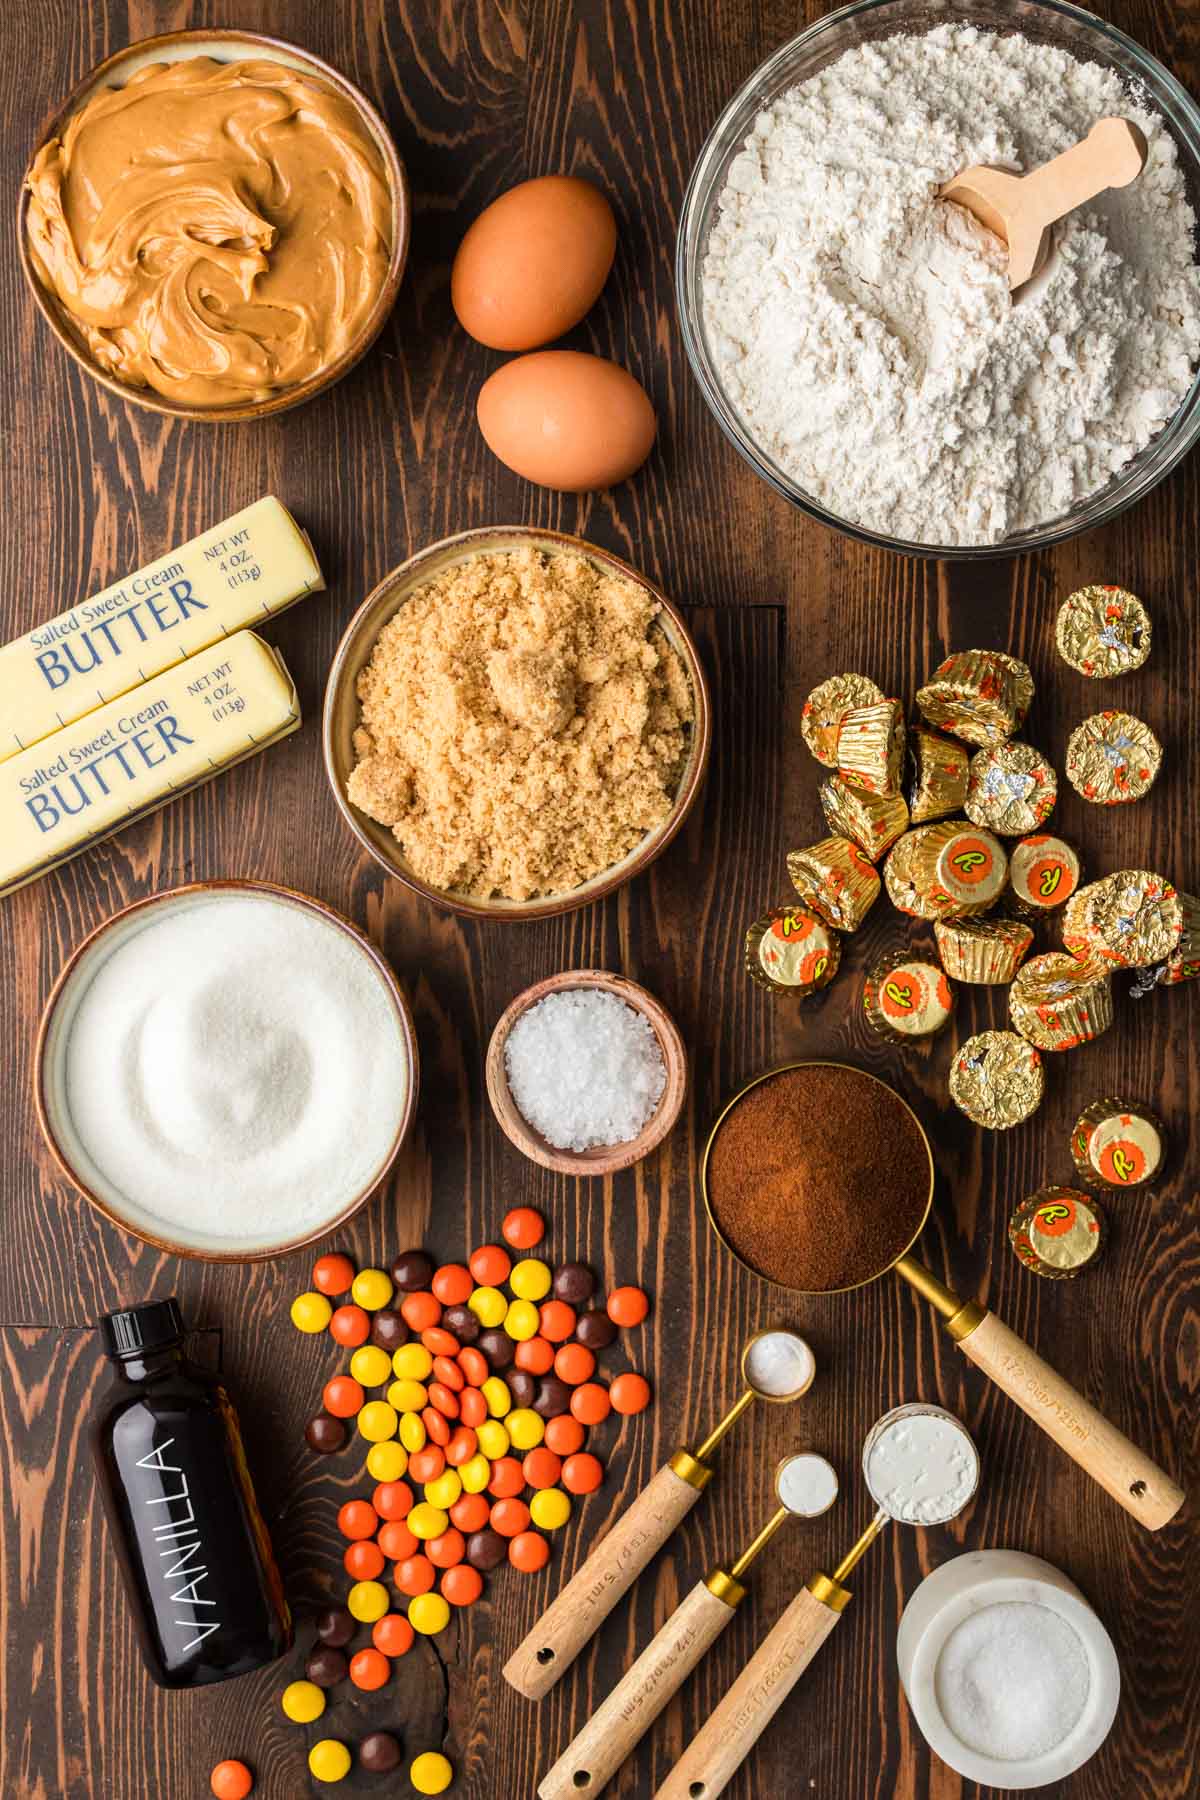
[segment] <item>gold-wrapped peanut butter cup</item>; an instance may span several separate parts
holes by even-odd
[[[1181,897],[1165,877],[1146,870],[1123,870],[1080,888],[1064,908],[1062,925],[1064,946],[1075,956],[1091,958],[1121,968],[1145,968],[1167,960],[1179,946],[1184,932],[1185,912]]]
[[[1028,960],[1017,972],[1009,992],[1009,1010],[1014,1029],[1042,1051],[1062,1052],[1098,1038],[1112,1024],[1113,1014],[1110,973],[1102,964],[1054,951]]]
[[[961,812],[966,797],[969,769],[969,754],[963,744],[918,725],[908,735],[909,765],[908,808],[913,826]]]
[[[1068,779],[1081,797],[1097,805],[1129,804],[1144,796],[1156,780],[1162,761],[1162,746],[1147,724],[1130,714],[1105,710],[1081,722],[1068,741],[1065,766]]]
[[[1147,659],[1151,645],[1152,630],[1150,618],[1138,597],[1117,586],[1091,585],[1075,591],[1063,602],[1056,619],[1056,646],[1061,657],[1072,667],[1091,679],[1103,679],[1137,670]]]
[[[1032,928],[1019,920],[1007,918],[960,917],[935,921],[934,931],[942,966],[951,977],[968,984],[997,985],[1011,982],[1035,938]]]
[[[1113,1097],[1096,1100],[1081,1114],[1072,1131],[1070,1149],[1077,1171],[1090,1185],[1115,1191],[1149,1184],[1159,1176],[1166,1156],[1166,1130],[1160,1118],[1141,1103]]]
[[[1021,1202],[1012,1215],[1008,1228],[1009,1243],[1020,1261],[1034,1273],[1048,1279],[1072,1279],[1096,1261],[1105,1243],[1105,1221],[1099,1205],[1090,1196],[1062,1186],[1050,1185]]]
[[[939,917],[939,909],[917,888],[916,863],[922,844],[935,827],[927,824],[904,833],[889,851],[883,867],[883,881],[892,904],[899,910],[911,916],[932,919]]]
[[[916,706],[929,724],[979,746],[996,745],[1015,734],[1026,717],[1035,691],[1028,665],[1000,651],[972,650],[951,655],[935,670],[929,682],[916,693]]]
[[[802,708],[800,727],[802,737],[811,754],[825,766],[836,769],[838,734],[843,717],[853,708],[872,705],[885,699],[882,690],[867,677],[853,673],[832,676],[810,692]]]
[[[1011,903],[1015,909],[1030,916],[1040,916],[1063,906],[1078,889],[1082,876],[1081,860],[1075,849],[1060,838],[1047,834],[1034,834],[1023,839],[1009,851],[1009,878]]]
[[[899,795],[906,737],[902,703],[897,699],[885,699],[877,703],[851,709],[843,718],[839,727],[837,745],[838,772],[849,784],[870,794],[888,796]]]
[[[1010,1129],[1031,1115],[1041,1102],[1044,1090],[1044,1070],[1038,1050],[1023,1038],[1009,1031],[985,1031],[969,1038],[956,1052],[949,1076],[949,1089],[952,1100],[972,1121],[990,1130]]]
[[[1057,775],[1047,759],[1031,745],[1010,741],[998,746],[980,749],[970,760],[965,811],[971,822],[1006,836],[1020,837],[1037,830],[1053,810],[1057,796]]]
[[[872,862],[876,863],[900,837],[908,827],[908,810],[904,799],[898,794],[886,796],[872,794],[852,786],[836,772],[820,786],[819,795],[823,812],[831,833],[848,838],[857,845]]]
[[[944,820],[923,828],[923,835],[913,851],[913,876],[918,892],[937,917],[985,912],[998,898],[1007,883],[1008,858],[998,839],[988,830],[957,820]]]
[[[944,971],[932,959],[912,950],[901,950],[888,955],[873,967],[864,984],[863,1007],[866,1020],[880,1036],[894,1043],[908,1044],[935,1036],[950,1023],[956,998]]]
[[[846,932],[858,930],[881,890],[880,878],[872,863],[856,845],[841,837],[829,837],[812,846],[789,853],[787,859],[788,872],[802,902],[834,929]]]
[[[773,994],[804,998],[829,985],[838,971],[841,955],[840,937],[813,912],[798,906],[774,908],[748,928],[745,946],[745,966],[753,981]]]

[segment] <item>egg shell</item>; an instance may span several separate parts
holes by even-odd
[[[627,371],[604,359],[574,351],[542,351],[514,359],[495,372],[479,391],[477,418],[487,445],[504,464],[529,481],[553,489],[578,493],[605,489],[631,475],[647,459],[656,437],[657,419],[645,390]]]
[[[617,226],[608,200],[590,183],[573,177],[547,176],[522,183],[503,194],[477,217],[461,241],[452,269],[451,296],[456,315],[465,330],[484,345],[501,350],[531,350],[565,334],[583,318],[600,294],[614,260]]]

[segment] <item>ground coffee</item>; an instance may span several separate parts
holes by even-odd
[[[730,1110],[710,1149],[707,1174],[709,1203],[720,1230],[737,1253],[759,1273],[786,1286],[807,1291],[828,1291],[857,1284],[880,1272],[908,1246],[921,1222],[930,1189],[929,1159],[923,1136],[907,1109],[885,1085],[850,1067],[814,1064],[782,1072],[756,1085]]]

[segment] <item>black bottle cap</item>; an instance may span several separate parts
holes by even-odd
[[[177,1299],[172,1298],[151,1302],[141,1306],[104,1315],[99,1322],[108,1355],[118,1357],[151,1352],[183,1337],[185,1329]]]

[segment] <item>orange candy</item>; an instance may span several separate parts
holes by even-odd
[[[440,1591],[449,1604],[460,1607],[469,1605],[478,1600],[483,1590],[483,1579],[479,1571],[467,1563],[460,1563],[444,1571],[440,1585]]]
[[[627,1415],[639,1412],[647,1406],[651,1398],[651,1389],[644,1377],[634,1371],[619,1374],[613,1381],[609,1391],[612,1407],[618,1414]]]
[[[323,1405],[325,1410],[339,1418],[351,1418],[361,1410],[365,1399],[363,1387],[350,1376],[337,1376],[327,1382],[323,1391]]]
[[[586,1452],[569,1455],[563,1464],[562,1483],[569,1493],[583,1495],[596,1491],[603,1479],[603,1466],[595,1456]]]
[[[512,1266],[512,1259],[503,1247],[496,1245],[485,1245],[472,1252],[469,1261],[470,1272],[477,1285],[487,1287],[500,1287],[508,1277]]]
[[[419,1290],[405,1295],[398,1310],[412,1331],[423,1332],[439,1325],[442,1312],[441,1304],[430,1292]]]
[[[522,1461],[522,1472],[527,1485],[536,1490],[547,1489],[556,1485],[560,1478],[562,1465],[560,1456],[542,1445],[528,1452]]]
[[[600,1424],[609,1414],[612,1408],[609,1390],[596,1382],[587,1382],[575,1388],[570,1400],[570,1409],[573,1416],[584,1425]]]
[[[464,1390],[461,1397],[459,1414],[460,1424],[476,1430],[484,1423],[488,1416],[487,1403],[479,1387],[471,1386]]]
[[[348,1292],[354,1279],[355,1266],[347,1256],[340,1254],[329,1254],[317,1259],[312,1272],[312,1282],[315,1289],[327,1296],[335,1296]]]
[[[329,1330],[336,1342],[347,1348],[358,1348],[366,1342],[371,1328],[369,1316],[364,1309],[354,1304],[347,1304],[335,1309],[330,1319]]]
[[[458,1468],[476,1453],[478,1447],[475,1429],[460,1425],[454,1431],[445,1450],[445,1461],[451,1468]]]
[[[528,1207],[519,1207],[510,1210],[503,1219],[501,1229],[505,1242],[518,1249],[530,1249],[540,1243],[545,1233],[545,1221],[537,1211]]]
[[[490,1373],[490,1367],[484,1354],[473,1346],[465,1346],[459,1352],[457,1360],[466,1382],[473,1387],[480,1388]],[[518,1345],[517,1349],[518,1357],[522,1346]]]
[[[537,1335],[516,1344],[514,1360],[516,1367],[531,1374],[538,1376],[548,1373],[553,1365],[555,1352],[553,1346],[545,1336]]]
[[[248,1766],[239,1760],[229,1759],[216,1764],[210,1775],[210,1789],[216,1800],[246,1800],[253,1787],[253,1775]]]
[[[441,1535],[426,1542],[425,1551],[430,1562],[439,1569],[448,1569],[460,1563],[465,1558],[465,1541],[462,1533],[456,1528],[451,1528]]]
[[[508,1455],[495,1460],[492,1465],[491,1477],[488,1483],[488,1492],[497,1498],[512,1497],[520,1494],[525,1484],[521,1463]]]
[[[444,1450],[450,1441],[451,1433],[451,1426],[444,1413],[431,1406],[426,1406],[419,1415],[426,1429],[427,1436],[432,1444]]]
[[[589,1381],[595,1370],[595,1355],[583,1345],[573,1343],[562,1345],[556,1354],[554,1365],[555,1374],[568,1385],[575,1386]]]
[[[449,1516],[454,1526],[464,1533],[472,1533],[482,1529],[487,1525],[490,1512],[489,1502],[483,1493],[465,1493],[449,1508]]]
[[[535,1531],[525,1531],[513,1538],[509,1545],[509,1560],[512,1565],[523,1572],[536,1572],[545,1566],[549,1559],[550,1552],[547,1540]]]
[[[358,1499],[346,1502],[340,1509],[337,1516],[338,1529],[347,1539],[366,1539],[374,1536],[379,1524],[379,1517],[374,1506],[366,1500]]]
[[[354,1582],[375,1580],[382,1574],[385,1564],[385,1554],[377,1541],[359,1540],[349,1543],[344,1553],[343,1561],[346,1572]]]
[[[568,1457],[581,1449],[585,1439],[584,1427],[572,1415],[566,1414],[554,1417],[547,1421],[544,1434],[544,1446],[559,1457]]]
[[[469,1298],[475,1284],[467,1267],[456,1264],[448,1264],[439,1268],[433,1276],[430,1284],[434,1297],[444,1306],[464,1304]]]
[[[436,1324],[421,1331],[421,1342],[432,1356],[456,1357],[460,1348],[458,1340],[451,1332]]]
[[[461,1407],[456,1393],[447,1385],[439,1381],[429,1383],[427,1391],[430,1404],[446,1418],[457,1421]]]
[[[410,1455],[408,1467],[413,1480],[423,1485],[437,1479],[444,1471],[446,1464],[446,1458],[442,1447],[427,1444],[424,1448]]]
[[[649,1300],[644,1291],[634,1286],[626,1286],[614,1290],[608,1297],[606,1309],[610,1318],[619,1326],[629,1328],[640,1324],[647,1316],[649,1309]]]
[[[372,1642],[376,1650],[388,1657],[398,1657],[406,1654],[413,1644],[415,1635],[412,1627],[404,1615],[396,1613],[389,1613],[376,1621],[372,1629]]]
[[[408,1483],[402,1479],[377,1485],[372,1496],[372,1504],[380,1519],[392,1521],[405,1519],[414,1502],[414,1496]]]
[[[385,1685],[392,1673],[389,1658],[376,1648],[363,1648],[350,1659],[349,1670],[350,1680],[359,1688],[366,1691],[374,1691]]]
[[[465,1377],[458,1361],[450,1356],[438,1354],[434,1360],[432,1371],[435,1382],[451,1389],[456,1393],[460,1393],[466,1384]]]
[[[490,1512],[490,1525],[499,1535],[509,1538],[514,1538],[529,1528],[531,1515],[527,1504],[518,1497],[506,1497],[495,1500]]]
[[[380,1550],[388,1560],[399,1563],[417,1555],[420,1549],[420,1541],[403,1520],[391,1520],[381,1526],[376,1542]]]
[[[398,1590],[408,1597],[416,1597],[430,1591],[434,1585],[436,1577],[434,1566],[426,1555],[418,1553],[406,1558],[395,1566],[393,1580]]]
[[[575,1309],[564,1301],[553,1299],[543,1303],[540,1309],[540,1334],[551,1343],[562,1343],[571,1337],[576,1328],[577,1316]]]

